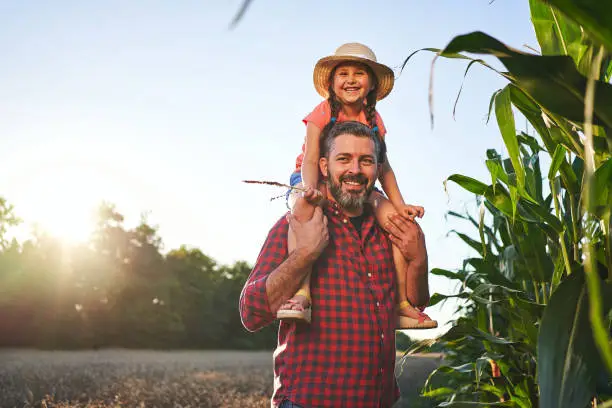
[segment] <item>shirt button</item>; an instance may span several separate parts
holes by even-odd
[[[373,274],[369,273],[366,275],[371,278],[373,276],[371,275]]]
[[[380,307],[380,304],[377,300],[376,305],[378,307]]]
[[[342,221],[342,222],[346,224],[348,221],[345,217]]]
[[[381,333],[381,339],[384,339],[384,333]]]

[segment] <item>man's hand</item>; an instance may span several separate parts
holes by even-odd
[[[408,221],[398,214],[392,214],[384,227],[389,233],[389,237],[393,244],[397,246],[407,261],[422,261],[426,260],[427,256],[424,233],[417,223]]]
[[[429,294],[428,277],[428,261],[424,235],[419,225],[415,222],[408,221],[398,214],[394,214],[389,217],[389,221],[386,223],[385,228],[389,233],[389,237],[393,244],[397,247],[408,262],[406,273],[405,290],[408,301],[417,308],[427,306],[430,298]]]
[[[305,256],[312,261],[316,260],[328,244],[329,236],[327,225],[327,219],[323,214],[321,207],[316,207],[313,216],[309,221],[301,222],[297,220],[290,214],[287,215],[287,219],[292,230],[293,230],[296,242],[295,251],[302,251]]]

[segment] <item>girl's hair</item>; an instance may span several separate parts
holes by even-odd
[[[378,81],[376,76],[369,66],[361,64],[367,72],[370,80],[374,85],[373,89],[367,94],[366,99],[365,113],[366,119],[374,135],[378,140],[382,141],[376,119],[376,108]],[[338,100],[333,89],[333,79],[338,65],[331,71],[329,81],[328,94],[329,92],[328,102],[330,106],[331,114],[331,121],[323,128],[322,133],[328,133],[337,121],[338,115],[341,109],[341,104]]]

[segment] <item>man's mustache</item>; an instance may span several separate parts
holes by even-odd
[[[347,182],[353,182],[363,184],[367,184],[368,180],[366,176],[362,174],[348,174],[350,175],[345,175],[340,177],[339,180],[341,183],[346,181]]]

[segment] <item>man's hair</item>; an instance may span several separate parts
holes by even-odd
[[[378,164],[383,164],[386,153],[386,144],[378,134],[367,126],[357,121],[349,121],[338,123],[332,121],[323,129],[320,141],[320,153],[321,157],[329,158],[329,155],[334,145],[335,139],[339,136],[349,134],[358,137],[364,137],[369,138],[374,142],[375,156]]]

